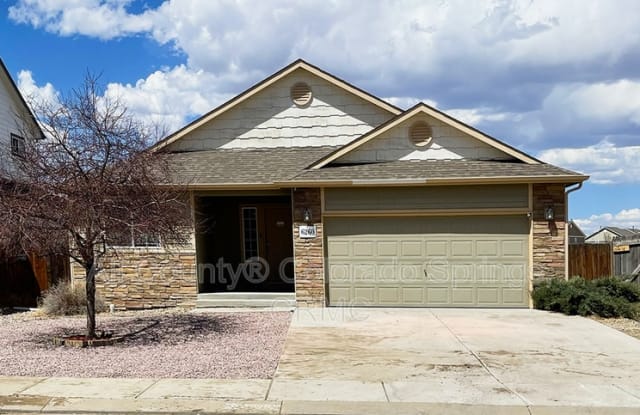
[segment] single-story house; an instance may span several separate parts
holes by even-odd
[[[120,251],[111,268],[98,276],[98,291],[118,308],[181,305],[235,305],[253,299],[306,306],[529,307],[531,286],[538,280],[567,277],[567,192],[589,177],[543,162],[422,102],[405,111],[305,61],[297,60],[159,142],[153,149],[165,153],[174,167],[176,183],[188,184],[196,227],[191,245],[168,251],[158,247],[131,247]]]
[[[585,243],[586,236],[579,226],[571,219],[568,224],[568,236],[569,242],[568,240],[569,245],[577,245]]]
[[[615,239],[626,238],[640,237],[640,230],[634,229],[628,229],[619,227],[607,226],[608,227],[603,227],[597,231],[596,231],[585,238],[585,243],[606,243],[614,241]]]

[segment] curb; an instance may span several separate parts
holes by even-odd
[[[13,396],[0,396],[0,414],[20,413],[25,414],[137,414],[155,415],[176,414],[227,415],[372,415],[424,415],[428,414],[455,415],[614,415],[638,415],[640,408],[624,407],[545,406],[520,406],[472,404],[436,403],[353,402],[335,401],[253,401],[174,399],[103,399],[69,398],[11,395]]]

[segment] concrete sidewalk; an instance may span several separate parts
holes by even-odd
[[[317,381],[308,380],[304,386],[279,384],[277,380],[143,379],[105,379],[0,377],[0,413],[136,413],[163,414],[167,413],[305,415],[318,414],[368,414],[372,415],[383,414],[413,415],[424,414],[478,414],[491,415],[594,414],[629,415],[640,412],[640,405],[610,407],[602,406],[574,406],[528,405],[514,401],[499,405],[446,403],[446,395],[441,403],[409,402],[390,402],[385,386],[382,382],[361,382],[350,384],[339,382],[317,385]],[[278,399],[273,388],[298,388],[301,392],[299,399]],[[314,396],[310,391],[316,386],[320,392]]]

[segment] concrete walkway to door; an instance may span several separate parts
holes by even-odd
[[[396,309],[327,308],[323,309],[298,309],[294,315],[282,357],[268,395],[273,400],[454,403],[500,405],[533,409],[537,407],[599,407],[640,409],[640,341],[589,319],[531,310],[481,309]]]

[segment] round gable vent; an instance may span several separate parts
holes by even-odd
[[[418,147],[423,147],[427,146],[431,143],[432,139],[432,130],[428,123],[424,121],[416,121],[409,129],[409,137],[412,144]]]
[[[290,92],[292,101],[296,106],[300,107],[304,107],[310,104],[312,97],[312,91],[310,87],[307,83],[302,82],[298,82],[292,86]]]

